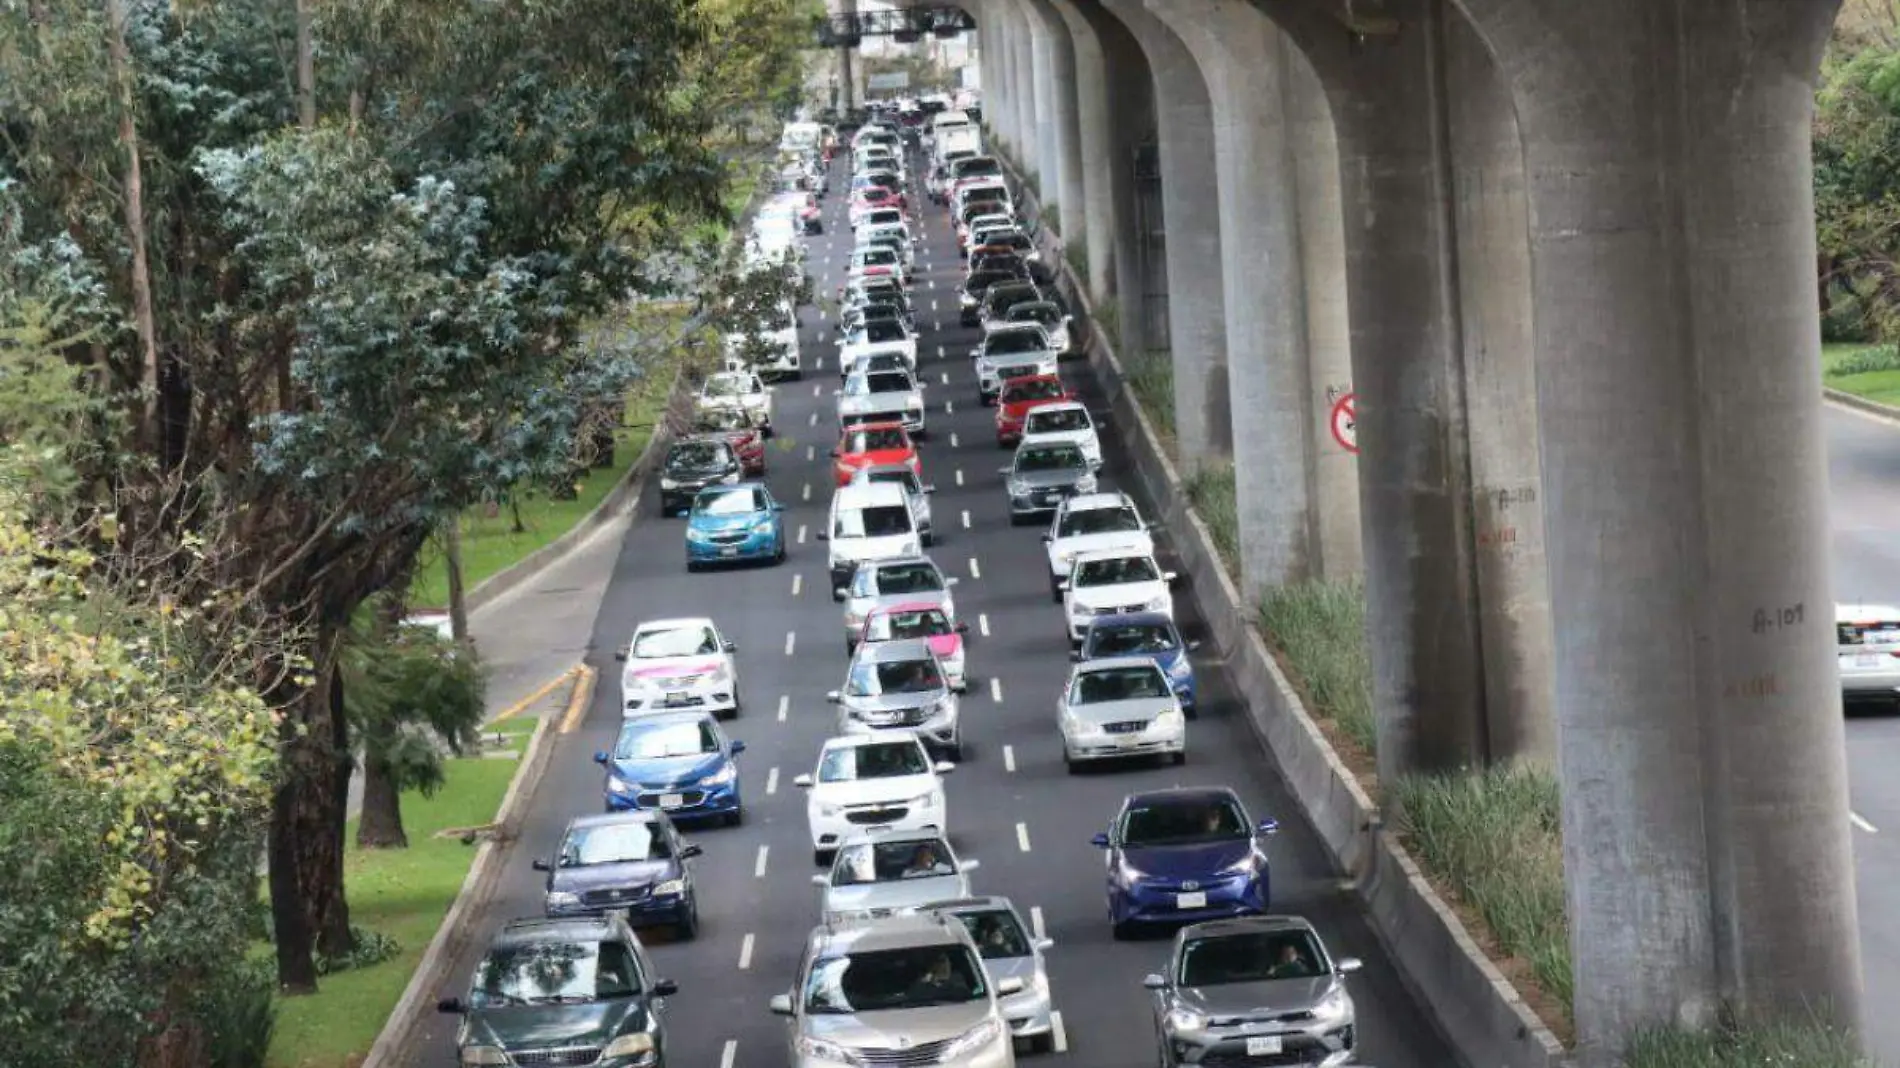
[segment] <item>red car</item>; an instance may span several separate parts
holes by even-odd
[[[893,208],[902,210],[906,208],[905,199],[902,194],[881,186],[868,186],[858,192],[858,202],[866,208]]]
[[[868,466],[895,464],[906,464],[921,478],[921,464],[913,442],[900,421],[858,424],[842,431],[839,446],[832,451],[836,485],[842,487],[850,483],[857,469]]]
[[[766,470],[766,449],[761,431],[751,426],[747,415],[742,409],[712,409],[702,413],[696,421],[695,432],[725,440],[741,463],[743,473],[747,476],[762,476]]]
[[[1038,406],[1075,399],[1056,375],[1038,375],[1010,379],[1004,383],[999,397],[995,420],[997,442],[1002,446],[1012,445],[1020,441],[1028,412]]]

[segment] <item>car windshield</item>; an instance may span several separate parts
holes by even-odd
[[[870,212],[865,216],[865,221],[872,224],[893,224],[902,222],[902,214],[900,209],[890,208],[881,208]]]
[[[1139,518],[1133,509],[1123,506],[1073,510],[1066,512],[1057,527],[1056,538],[1062,538],[1124,532],[1134,532],[1142,529]]]
[[[911,516],[907,506],[877,506],[840,511],[832,536],[842,538],[874,538],[904,535],[912,532]]]
[[[1085,561],[1078,566],[1075,585],[1079,587],[1107,586],[1131,583],[1158,581],[1160,577],[1159,572],[1152,560],[1145,556],[1127,556]]]
[[[706,382],[705,393],[710,396],[735,396],[749,391],[749,376],[733,373],[721,373],[711,376]]]
[[[986,909],[961,912],[957,914],[976,943],[981,957],[986,960],[1029,957],[1031,951],[1023,927],[1013,911],[1006,909]]]
[[[622,728],[614,752],[615,760],[641,760],[678,758],[721,752],[720,740],[708,721],[641,722],[635,719]]]
[[[975,157],[960,161],[955,165],[953,172],[958,178],[962,178],[1001,173],[1000,163],[992,157]]]
[[[919,742],[909,740],[900,742],[878,742],[827,750],[821,762],[818,775],[819,782],[845,782],[861,780],[929,774],[933,768]]]
[[[907,373],[886,371],[867,376],[868,393],[908,392],[914,388]]]
[[[907,338],[906,332],[900,323],[893,319],[873,319],[865,321],[863,334],[867,343],[882,343],[901,342]]]
[[[1123,818],[1121,840],[1124,845],[1147,846],[1244,839],[1250,836],[1245,818],[1235,803],[1225,798],[1211,797],[1192,800],[1174,800],[1129,808]]]
[[[965,205],[961,213],[960,218],[965,225],[973,224],[975,220],[988,216],[997,216],[1002,214],[1003,204],[994,200],[966,200]]]
[[[762,492],[753,486],[713,491],[703,491],[695,498],[692,510],[694,515],[709,516],[723,516],[744,515],[764,511],[766,507]]]
[[[656,659],[700,655],[713,655],[720,651],[719,643],[712,629],[708,627],[697,626],[647,631],[637,635],[630,652],[632,659]]]
[[[992,333],[987,340],[985,347],[989,355],[1011,355],[1043,351],[1046,347],[1046,339],[1040,330],[1007,330]]]
[[[893,842],[860,841],[845,845],[839,851],[833,869],[832,886],[848,886],[954,875],[957,870],[951,861],[952,853],[940,838],[915,839]]]
[[[854,664],[850,671],[846,689],[847,695],[855,697],[871,697],[904,694],[932,693],[944,688],[943,679],[934,661],[930,659],[909,660]]]
[[[1052,410],[1046,409],[1030,413],[1026,429],[1027,433],[1050,433],[1084,431],[1092,428],[1086,411],[1078,408],[1061,408]]]
[[[728,454],[727,447],[722,444],[710,442],[689,442],[676,445],[669,451],[667,463],[669,467],[679,469],[699,469],[716,466],[726,462]]]
[[[1293,930],[1248,932],[1193,939],[1183,943],[1177,971],[1178,984],[1183,987],[1201,987],[1240,983],[1315,978],[1328,973],[1324,954],[1315,937],[1308,930]]]
[[[881,248],[869,248],[860,250],[855,257],[859,266],[883,266],[894,265],[897,259],[895,252],[889,249]]]
[[[819,958],[813,965],[803,994],[806,1013],[846,1015],[960,1004],[984,1000],[990,997],[982,966],[963,945],[938,944]]]
[[[908,447],[908,440],[902,428],[895,426],[855,430],[848,437],[846,453],[859,454],[875,451],[904,449]]]
[[[864,641],[883,641],[934,637],[953,633],[953,627],[940,609],[883,612],[875,615],[866,623]]]
[[[1004,404],[1028,401],[1062,398],[1064,391],[1062,384],[1058,381],[1047,379],[1039,379],[1011,384],[1006,390],[1003,397]]]
[[[1093,629],[1089,652],[1094,656],[1103,658],[1132,655],[1147,655],[1168,652],[1178,648],[1179,642],[1171,626],[1161,623],[1143,623],[1139,624],[1098,625]]]
[[[927,563],[885,565],[876,570],[876,583],[879,596],[886,596],[939,591],[945,589],[943,578],[935,566]]]
[[[664,833],[655,823],[642,820],[583,827],[572,830],[560,846],[557,866],[565,868],[638,862],[670,858],[671,850]]]
[[[748,417],[740,410],[729,408],[716,408],[704,411],[696,420],[696,426],[702,429],[720,431],[749,429]]]
[[[1034,445],[1021,448],[1017,454],[1015,467],[1018,472],[1040,472],[1079,469],[1087,466],[1086,459],[1078,448],[1069,444],[1054,445]]]
[[[1018,305],[1011,308],[1008,314],[1009,322],[1033,322],[1045,325],[1053,325],[1061,320],[1062,314],[1059,308],[1053,303],[1037,301]]]
[[[470,1000],[473,1008],[538,1003],[584,1003],[637,996],[642,990],[641,975],[630,952],[621,943],[586,940],[561,940],[492,947],[477,969]]]
[[[1171,692],[1160,672],[1151,664],[1144,664],[1138,667],[1123,667],[1092,670],[1078,674],[1070,693],[1070,702],[1077,705],[1136,700],[1166,698]]]

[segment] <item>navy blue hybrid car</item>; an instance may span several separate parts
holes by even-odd
[[[1185,641],[1172,619],[1163,613],[1136,613],[1096,617],[1084,632],[1080,647],[1071,657],[1076,661],[1136,656],[1147,656],[1162,670],[1187,716],[1193,717],[1197,709],[1197,684],[1189,654],[1200,647],[1199,641]]]
[[[597,752],[594,759],[606,768],[604,790],[606,810],[657,809],[678,820],[716,818],[731,826],[742,822],[743,808],[736,756],[744,750],[744,742],[728,739],[711,713],[687,711],[642,715],[624,720],[614,750]]]
[[[1254,825],[1236,793],[1225,787],[1190,787],[1154,791],[1127,796],[1108,833],[1095,835],[1092,843],[1105,851],[1107,907],[1115,938],[1129,938],[1148,925],[1175,924],[1266,913],[1270,906],[1270,867],[1260,838],[1277,833],[1279,823],[1271,818]]]
[[[695,936],[698,923],[697,898],[688,861],[701,854],[698,846],[686,843],[665,813],[640,811],[582,816],[570,821],[552,861],[535,859],[534,869],[547,872],[545,911],[552,917],[600,916],[623,909],[631,925],[668,925],[686,940]]]

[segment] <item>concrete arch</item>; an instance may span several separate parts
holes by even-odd
[[[1215,164],[1213,118],[1207,82],[1194,56],[1167,25],[1143,8],[1138,0],[1096,0],[1140,43],[1153,79],[1158,130],[1169,303],[1169,340],[1174,371],[1175,429],[1179,461],[1187,472],[1232,452],[1232,429],[1228,382],[1218,182]]]

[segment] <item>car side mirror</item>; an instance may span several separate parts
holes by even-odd
[[[1186,643],[1186,649],[1190,652],[1198,651],[1204,643],[1200,640],[1191,640]]]
[[[1068,591],[1071,587],[1071,582],[1069,578],[1064,578],[1057,581],[1057,589],[1063,591]]]
[[[1260,835],[1267,835],[1269,836],[1277,834],[1279,830],[1279,825],[1277,819],[1269,818],[1261,821],[1258,825],[1257,830]]]
[[[956,586],[960,583],[960,578],[956,577],[949,577],[945,579],[945,585],[946,589]]]
[[[1000,980],[997,984],[996,989],[999,996],[1009,996],[1020,993],[1025,989],[1024,980],[1019,977],[1011,977]]]
[[[841,703],[841,695],[840,691],[833,690],[827,692],[826,697],[827,702],[834,704]]]
[[[461,998],[450,997],[439,1000],[437,1004],[437,1012],[452,1014],[463,1014],[467,1012],[467,1007]]]
[[[1178,579],[1178,573],[1173,571],[1163,572],[1162,577],[1163,581],[1169,584],[1175,583]]]
[[[1335,965],[1335,972],[1341,975],[1350,975],[1361,971],[1364,965],[1361,959],[1353,957],[1347,957],[1338,959]]]
[[[829,882],[829,875],[825,874],[815,874],[811,876],[811,881],[814,886],[823,887],[827,886]]]
[[[1049,544],[1054,540],[1052,534],[1044,532],[1041,536],[1042,543]]]
[[[813,776],[809,774],[799,774],[793,780],[793,785],[802,788],[811,788],[814,784]]]
[[[780,502],[774,502],[771,507],[771,510],[776,513],[781,513],[785,511],[785,505]]]
[[[822,530],[817,532],[815,536],[817,541],[830,541],[830,536],[828,532]]]
[[[599,750],[594,753],[593,758],[594,762],[605,765],[610,759],[609,751]]]
[[[968,634],[971,628],[967,622],[958,622],[954,628],[955,632],[959,634]]]
[[[1044,937],[1035,940],[1034,945],[1037,950],[1047,951],[1055,948],[1055,941],[1051,938]]]
[[[966,874],[977,870],[982,866],[980,860],[972,859],[963,860],[961,864],[961,872]]]
[[[685,844],[681,848],[678,854],[678,858],[683,860],[698,857],[703,855],[703,848],[697,844]]]
[[[956,767],[954,763],[947,761],[938,761],[933,766],[933,771],[938,775],[945,775],[954,771]]]
[[[1091,844],[1099,848],[1105,849],[1110,847],[1111,843],[1109,837],[1106,833],[1097,833],[1091,839]]]
[[[723,650],[728,653],[732,653],[737,651],[736,643],[730,640],[724,640],[722,643]]]
[[[1081,663],[1084,659],[1084,654],[1083,650],[1078,648],[1070,651],[1070,658],[1072,662]]]
[[[1152,973],[1145,976],[1142,982],[1144,987],[1151,990],[1167,990],[1168,984],[1164,976]]]
[[[746,750],[746,743],[742,740],[735,740],[730,741],[729,752],[734,755],[742,753]]]
[[[834,448],[829,451],[829,455],[834,458],[838,457],[841,454],[837,448]]]
[[[546,872],[551,870],[551,866],[547,860],[543,858],[536,858],[531,861],[531,866],[534,871]]]
[[[776,1015],[787,1016],[793,1015],[793,1007],[791,998],[789,994],[779,994],[770,998],[768,1005],[770,1012]]]
[[[1009,467],[1001,467],[997,469],[999,474],[1006,476],[1010,475],[1013,470]]]
[[[678,994],[678,984],[672,979],[661,978],[656,980],[648,992],[650,996],[660,997]]]
[[[624,648],[615,651],[614,658],[616,662],[625,662],[628,658],[628,650]]]

